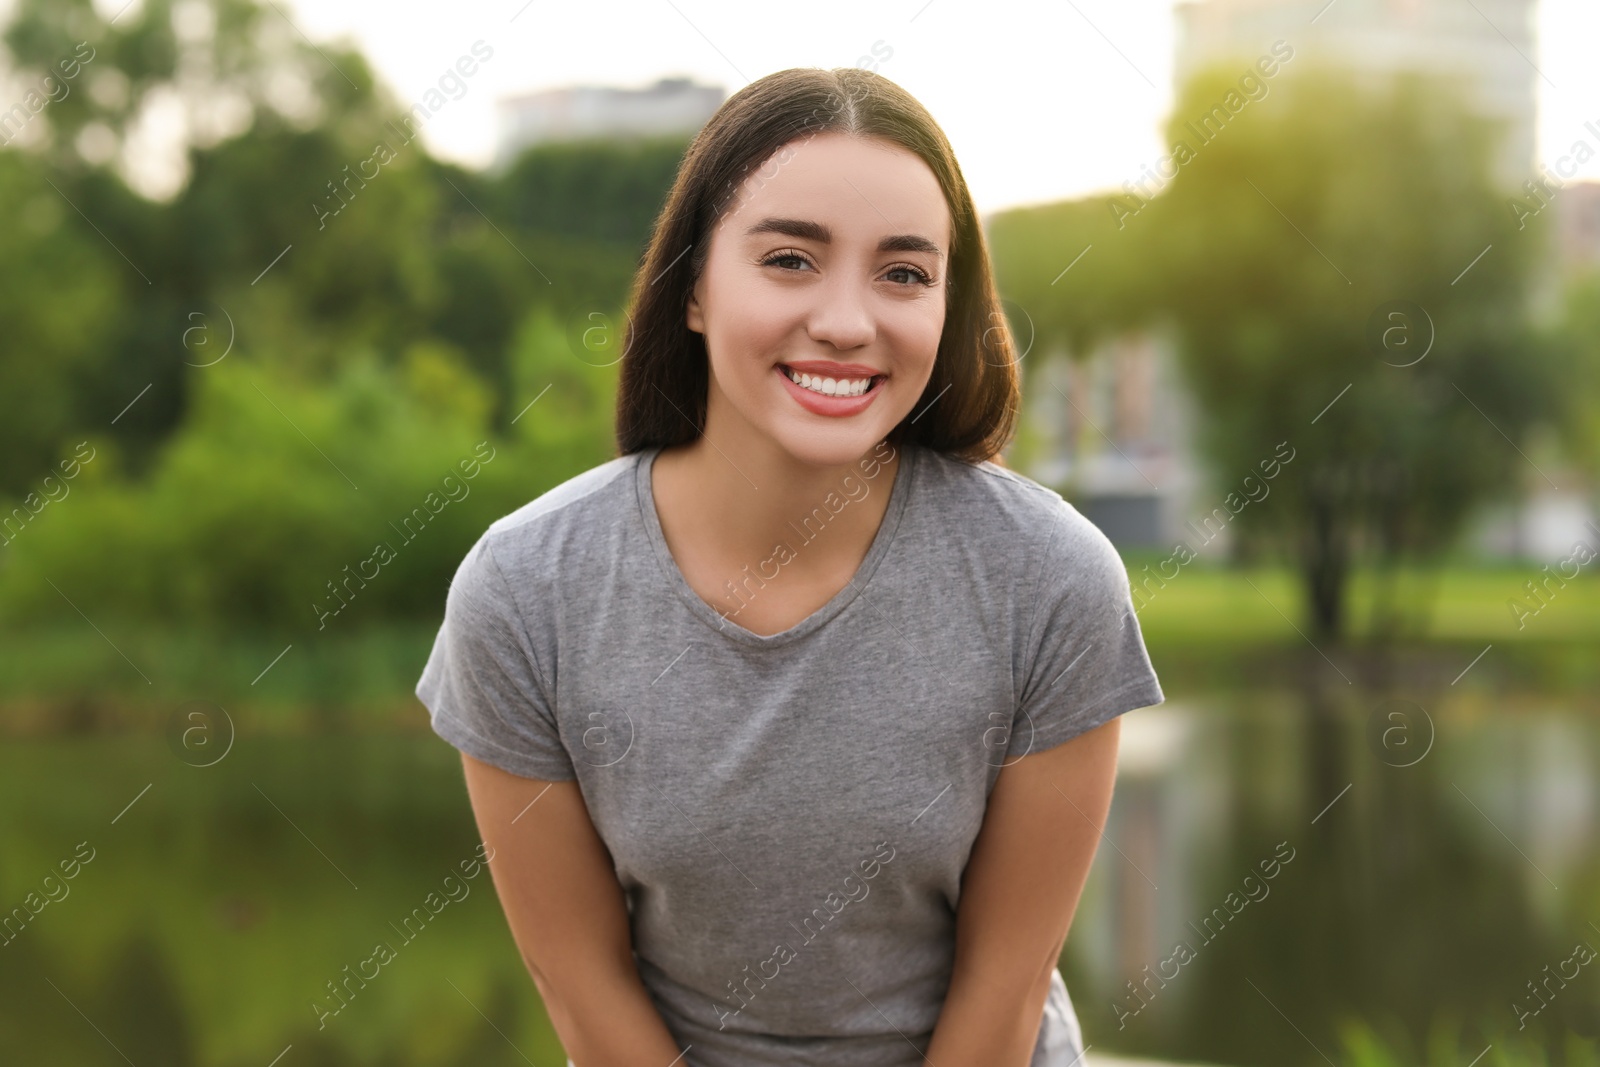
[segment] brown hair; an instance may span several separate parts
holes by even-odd
[[[704,430],[710,370],[703,336],[687,328],[688,299],[706,261],[712,230],[741,191],[746,174],[799,136],[835,131],[876,138],[898,145],[922,158],[939,181],[953,221],[946,284],[946,317],[931,377],[920,400],[886,438],[893,444],[919,444],[971,462],[995,459],[1014,434],[1020,398],[1015,348],[996,290],[980,221],[948,140],[926,109],[900,86],[878,74],[860,68],[794,68],[765,75],[727,99],[689,144],[631,288],[617,402],[616,433],[619,455],[696,440]]]

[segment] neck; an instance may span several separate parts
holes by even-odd
[[[804,572],[825,573],[864,556],[885,515],[902,456],[902,449],[882,441],[863,455],[837,463],[814,463],[798,458],[770,438],[733,444],[718,440],[713,432],[685,445],[664,449],[654,465],[653,489],[663,525],[701,545],[708,545],[736,572],[741,564],[768,558],[778,544],[786,544],[796,553],[792,566]]]

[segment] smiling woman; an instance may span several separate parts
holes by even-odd
[[[457,747],[507,922],[573,1064],[681,1063],[696,1067],[1069,1067],[1085,1048],[1057,961],[1108,810],[1120,714],[1164,699],[1140,637],[1126,572],[1109,540],[1058,495],[995,462],[1014,430],[1019,377],[972,199],[941,129],[912,96],[875,72],[793,69],[761,78],[727,100],[690,145],[636,277],[619,389],[616,458],[565,482],[491,525],[458,568],[418,691],[439,735]],[[751,559],[771,559],[822,502],[829,517],[731,617],[713,607]],[[893,849],[870,889],[838,893],[839,875],[880,843]],[[886,490],[841,503],[834,489],[870,459]]]

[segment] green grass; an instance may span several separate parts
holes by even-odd
[[[1347,1020],[1341,1027],[1342,1053],[1337,1060],[1348,1067],[1459,1067],[1470,1062],[1477,1067],[1600,1067],[1600,1044],[1594,1038],[1557,1024],[1546,1026],[1533,1025],[1518,1033],[1497,1016],[1471,1028],[1471,1035],[1452,1016],[1439,1016],[1422,1042],[1413,1042],[1400,1035],[1392,1024],[1381,1029],[1360,1020]],[[1304,1063],[1320,1063],[1315,1056],[1306,1056]]]
[[[1316,639],[1307,618],[1306,591],[1297,574],[1277,566],[1242,568],[1191,563],[1163,586],[1153,580],[1142,586],[1163,556],[1125,553],[1141,626],[1151,656],[1167,690],[1235,688],[1296,681],[1308,670],[1336,669],[1357,681],[1367,668],[1427,685],[1448,685],[1471,665],[1470,685],[1561,694],[1593,694],[1600,687],[1600,579],[1587,571],[1561,585],[1551,578],[1543,607],[1526,593],[1524,582],[1543,577],[1535,566],[1458,566],[1432,571],[1407,570],[1382,578],[1371,572],[1357,572],[1346,593],[1346,635],[1341,643]],[[1399,631],[1383,632],[1376,624],[1374,608],[1381,604],[1386,615],[1401,614]],[[1520,617],[1507,604],[1515,597],[1538,612]]]
[[[1358,641],[1372,636],[1374,604],[1381,594],[1408,615],[1414,639],[1436,642],[1512,642],[1523,644],[1582,641],[1600,642],[1600,580],[1590,571],[1562,584],[1552,577],[1543,607],[1526,593],[1524,583],[1542,577],[1538,567],[1456,568],[1440,572],[1402,571],[1389,580],[1365,570],[1354,575],[1346,596],[1351,638]],[[1126,552],[1130,578],[1137,590],[1141,626],[1151,646],[1192,642],[1237,644],[1280,640],[1307,628],[1305,590],[1297,575],[1281,567],[1241,569],[1190,563],[1162,586],[1153,578],[1160,558]],[[1536,613],[1519,618],[1507,602],[1518,598]]]

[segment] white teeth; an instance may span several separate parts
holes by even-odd
[[[792,381],[809,390],[825,395],[857,396],[866,392],[873,380],[869,378],[849,380],[840,380],[802,373],[785,367],[785,372]]]

